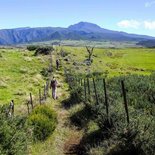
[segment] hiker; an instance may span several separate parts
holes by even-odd
[[[52,88],[52,96],[54,100],[57,99],[56,91],[57,89],[57,84],[58,84],[56,79],[55,78],[54,76],[53,79],[52,79],[50,84],[50,88]]]
[[[58,59],[56,61],[56,68],[58,71],[60,63]]]

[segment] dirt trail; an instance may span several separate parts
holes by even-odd
[[[69,96],[68,86],[65,81],[64,77],[62,74],[56,73],[55,75],[58,80],[59,86],[58,91],[58,95],[59,97],[55,104],[53,108],[54,108],[58,115],[58,125],[56,129],[56,134],[54,142],[55,143],[52,145],[56,145],[53,147],[56,149],[54,154],[59,155],[66,155],[64,154],[71,155],[76,155],[80,154],[77,152],[79,151],[78,146],[83,133],[75,128],[76,127],[71,126],[69,120],[69,110],[65,109],[62,105],[62,102],[68,98]]]

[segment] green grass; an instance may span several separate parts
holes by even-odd
[[[32,52],[16,49],[0,49],[0,104],[4,104],[9,103],[11,99],[15,99],[15,104],[23,104],[28,97],[29,99],[29,94],[31,91],[34,96],[38,96],[38,89],[42,87],[45,81],[43,77],[40,73],[43,68],[48,66],[48,56],[42,56],[34,57]],[[116,49],[109,49],[95,48],[94,53],[92,66],[88,66],[83,63],[87,56],[88,55],[85,48],[81,47],[71,47],[65,46],[62,48],[70,54],[66,57],[71,61],[67,62],[62,61],[63,67],[71,68],[73,71],[81,73],[82,72],[86,73],[95,71],[98,72],[102,72],[107,71],[109,77],[118,76],[124,74],[137,74],[148,75],[155,70],[155,49],[136,48]],[[55,102],[48,98],[47,103],[49,103],[48,105],[56,110],[58,114],[58,125],[53,135],[47,140],[43,143],[39,143],[33,144],[29,147],[29,153],[34,155],[43,154],[63,154],[63,146],[66,141],[71,134],[73,138],[76,130],[70,128],[69,126],[68,117],[79,109],[70,109],[69,111],[62,109],[61,104],[63,100],[68,98],[69,94],[67,84],[63,82],[65,82],[63,73],[58,72],[54,74],[56,74],[60,87],[58,91],[60,98]],[[88,123],[89,133],[96,129],[96,124]],[[72,65],[75,62],[77,62],[77,66]],[[95,154],[95,149],[91,154]]]
[[[100,48],[119,48],[134,47],[139,47],[139,46],[135,44],[138,42],[131,41],[127,42],[129,41],[120,41],[122,42],[116,41],[107,41],[109,40],[105,41],[107,40],[100,41],[96,41],[82,40],[60,40],[62,41],[58,40],[50,40],[52,41],[48,41],[33,43],[35,45],[39,45],[37,44],[42,45],[49,46],[56,43],[59,44],[61,44],[63,46],[68,46],[79,47],[83,47],[87,45],[88,46],[94,46]]]
[[[70,58],[70,62],[68,63],[67,61],[66,65],[70,68],[71,68],[77,72],[84,72],[86,73],[95,71],[96,72],[104,72],[104,71],[108,72],[109,77],[122,75],[133,74],[147,75],[149,74],[155,70],[155,49],[139,48],[135,48],[115,49],[106,49],[98,48],[94,49],[94,51],[93,62],[91,66],[88,66],[82,63],[84,62],[88,55],[87,52],[85,48],[75,47],[64,47],[63,50],[67,51],[70,53],[68,57]],[[76,66],[72,66],[73,62],[77,62],[79,64]]]
[[[30,91],[35,96],[38,92],[38,88],[42,87],[42,86],[45,82],[43,77],[40,73],[42,69],[48,65],[48,61],[46,61],[47,57],[45,56],[34,57],[32,52],[30,52],[18,49],[0,49],[0,100],[0,104],[7,104],[11,99],[15,99],[15,104],[22,104],[29,96]]]

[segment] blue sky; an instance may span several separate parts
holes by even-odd
[[[0,0],[0,29],[10,28],[25,27],[29,26],[30,27],[42,27],[46,26],[59,27],[57,26],[63,27],[67,27],[72,24],[74,24],[81,21],[85,21],[94,23],[104,28],[121,31],[125,31],[131,33],[143,34],[155,36],[155,0]]]

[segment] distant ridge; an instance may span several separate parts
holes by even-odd
[[[6,29],[0,30],[0,45],[11,45],[27,43],[36,42],[40,42],[54,40],[82,40],[101,41],[105,40],[114,41],[135,41],[139,42],[142,41],[155,39],[154,37],[142,35],[130,34],[123,32],[114,31],[102,28],[99,26],[95,24],[86,22],[79,22],[79,23],[72,25],[67,28],[55,27],[44,27],[32,28],[28,27],[11,29]]]

